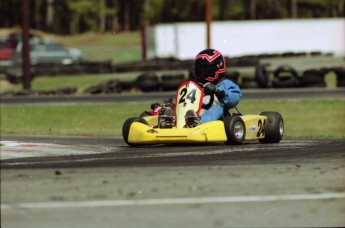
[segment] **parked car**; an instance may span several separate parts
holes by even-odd
[[[43,39],[38,38],[34,38],[30,40],[30,59],[32,65],[43,64],[60,64],[65,65],[82,62],[85,59],[82,53],[79,49],[73,48],[66,48],[60,43],[54,41]],[[16,49],[17,57],[17,62],[22,62],[20,57],[22,52],[22,42],[20,42]]]

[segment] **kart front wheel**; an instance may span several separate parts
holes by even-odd
[[[280,113],[276,112],[263,112],[259,114],[267,117],[264,128],[265,134],[265,138],[261,139],[258,140],[262,143],[279,143],[281,140],[283,136],[284,130],[284,122],[282,117]]]
[[[138,122],[143,123],[148,125],[147,121],[144,118],[140,117],[132,117],[128,119],[124,122],[122,129],[122,135],[125,142],[130,146],[135,146],[136,144],[128,142],[128,140],[131,124],[134,122]]]
[[[223,119],[224,123],[225,131],[227,136],[227,140],[226,144],[233,144],[238,145],[242,144],[245,138],[246,131],[244,121],[238,116],[228,116]]]

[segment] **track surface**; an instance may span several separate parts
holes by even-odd
[[[34,137],[2,136],[0,140],[51,143],[94,152],[95,154],[81,154],[70,156],[56,156],[13,159],[3,159],[1,163],[1,222],[4,227],[244,227],[252,226],[257,227],[345,226],[345,149],[345,140],[284,140],[278,144],[261,144],[253,141],[240,146],[212,145],[193,145],[161,146],[134,148],[127,147],[121,139],[106,138],[60,137]]]

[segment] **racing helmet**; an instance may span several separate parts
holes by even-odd
[[[216,83],[222,78],[225,72],[225,60],[223,56],[218,50],[212,49],[206,49],[202,51],[195,57],[194,62],[194,72],[196,81],[203,83],[209,82]]]

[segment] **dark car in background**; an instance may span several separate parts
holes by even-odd
[[[82,53],[79,49],[73,48],[67,48],[60,43],[51,40],[36,38],[32,38],[30,41],[30,60],[32,65],[43,64],[48,64],[65,65],[82,62],[84,58]],[[17,57],[17,61],[21,63],[21,58],[18,58],[22,52],[22,42],[20,42],[16,49]]]
[[[82,52],[78,49],[74,48],[67,48],[60,43],[52,40],[44,39],[36,37],[31,37],[29,42],[30,46],[30,61],[32,66],[39,65],[67,65],[71,64],[80,63],[84,61],[84,57]],[[22,54],[23,44],[20,37],[11,35],[6,38],[0,39],[0,73],[3,72],[3,73],[12,68],[17,68],[21,66],[22,62]]]

